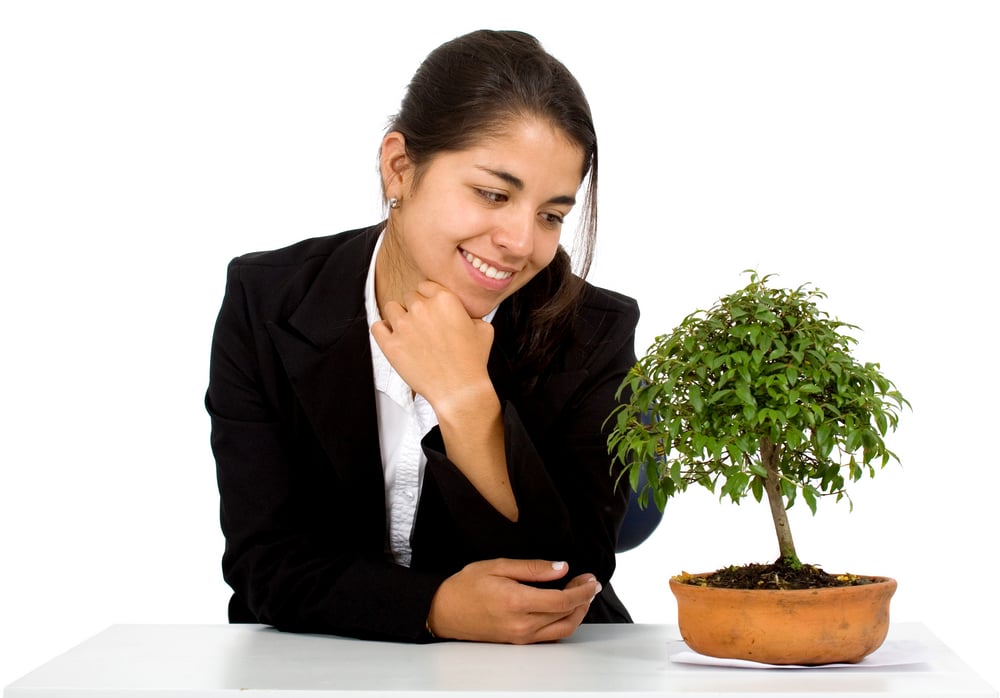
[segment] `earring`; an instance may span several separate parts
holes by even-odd
[[[399,206],[399,201],[397,198],[393,197],[388,200],[388,202],[389,208],[393,209],[397,209]]]

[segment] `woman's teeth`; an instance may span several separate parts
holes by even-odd
[[[509,271],[501,271],[483,261],[470,253],[463,251],[465,257],[473,267],[489,278],[501,280],[509,278],[514,273]]]

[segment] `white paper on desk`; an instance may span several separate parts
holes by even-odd
[[[670,662],[705,665],[719,667],[729,667],[759,669],[813,669],[900,666],[925,662],[929,659],[930,653],[916,641],[900,641],[886,640],[880,648],[857,663],[839,663],[814,666],[798,665],[780,665],[768,664],[746,660],[715,658],[691,651],[681,639],[670,643],[668,654]]]

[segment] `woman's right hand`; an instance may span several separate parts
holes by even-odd
[[[539,589],[524,582],[546,582],[561,578],[569,572],[567,563],[533,560],[495,559],[472,563],[444,581],[433,598],[428,619],[428,627],[436,637],[463,640],[525,644],[552,641],[569,637],[581,623],[593,599],[602,588],[593,574],[582,574],[570,580],[563,589]]]

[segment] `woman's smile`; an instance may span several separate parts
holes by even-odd
[[[515,272],[508,269],[502,269],[492,263],[488,262],[465,250],[458,248],[468,265],[470,274],[474,280],[488,288],[499,290],[507,286]]]

